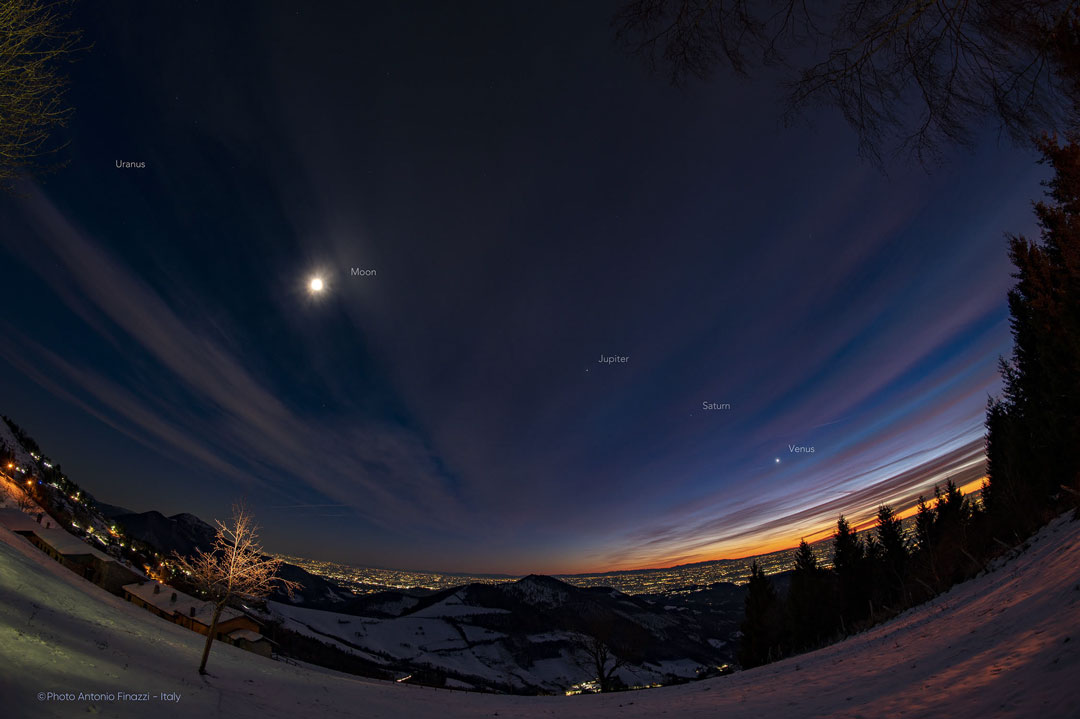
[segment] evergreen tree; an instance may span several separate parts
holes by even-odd
[[[779,632],[777,607],[778,602],[776,593],[771,581],[767,578],[760,566],[755,561],[751,566],[751,573],[746,593],[745,604],[745,617],[740,627],[742,634],[739,655],[740,663],[747,668],[760,665],[779,657]]]
[[[834,565],[838,574],[842,574],[853,572],[863,557],[863,552],[860,541],[842,513],[837,520],[837,530],[834,536]]]
[[[793,568],[797,575],[802,574],[808,576],[816,574],[819,569],[817,558],[806,541],[802,539],[798,548]]]
[[[804,650],[812,648],[821,642],[831,633],[832,629],[826,609],[833,602],[830,594],[827,574],[819,565],[816,557],[808,544],[803,539],[796,554],[788,597],[789,632],[793,649]]]
[[[948,479],[944,493],[935,486],[936,510],[936,522],[940,534],[952,534],[966,529],[968,523],[971,517],[971,505],[952,479]]]
[[[994,502],[994,496],[988,479],[985,477],[980,487],[980,492],[981,502],[984,512],[989,513]]]
[[[896,517],[893,509],[888,505],[880,505],[877,517],[878,521],[877,534],[878,541],[881,545],[885,561],[898,571],[902,571],[903,566],[907,560],[907,551],[904,540],[901,520]]]
[[[904,540],[902,525],[890,505],[880,505],[878,512],[877,540],[881,548],[880,574],[881,578],[880,589],[879,600],[892,604],[902,596],[908,555]]]
[[[1074,492],[1080,489],[1080,364],[1080,148],[1073,137],[1064,145],[1045,137],[1038,143],[1045,159],[1054,169],[1053,178],[1046,183],[1048,199],[1035,205],[1041,240],[1035,243],[1021,236],[1010,236],[1010,257],[1016,269],[1017,284],[1008,295],[1014,347],[1011,359],[1003,362],[1004,396],[991,402],[987,412],[987,446],[989,465],[991,508],[998,526],[1012,525],[1020,531],[1030,530],[1045,517],[1045,510],[1064,486]]]
[[[864,547],[844,516],[840,515],[837,522],[837,530],[834,536],[834,565],[839,585],[841,618],[844,629],[850,631],[856,620],[864,616],[866,605],[865,601],[866,589],[862,581],[864,573]]]
[[[883,549],[876,537],[872,535],[867,535],[864,544],[864,549],[863,566],[879,564],[882,560],[883,554]]]
[[[935,512],[926,502],[924,497],[921,494],[918,498],[916,521],[916,532],[918,549],[922,552],[928,553],[932,550],[933,529],[935,518]]]
[[[956,583],[969,577],[976,567],[973,558],[970,536],[973,516],[972,505],[950,478],[943,490],[935,485],[935,506],[932,513],[932,525],[929,532],[930,540],[928,551],[932,579],[937,590],[942,591]]]

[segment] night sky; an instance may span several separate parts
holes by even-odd
[[[950,475],[963,485],[982,476],[982,422],[987,396],[998,391],[997,361],[1008,349],[1006,231],[1033,233],[1032,201],[1047,170],[987,129],[973,150],[950,149],[930,172],[898,158],[880,171],[857,158],[855,136],[836,113],[824,110],[784,129],[776,78],[730,76],[676,90],[614,44],[613,3],[542,3],[182,3],[83,2],[73,18],[94,45],[71,69],[68,166],[0,202],[0,261],[5,271],[0,351],[0,410],[23,425],[72,478],[106,503],[224,519],[232,501],[246,496],[271,551],[384,567],[504,573],[597,571],[741,556],[822,536],[841,510],[862,521],[884,500],[903,508]],[[317,274],[327,287],[315,296],[306,285]],[[629,357],[625,363],[601,364],[602,354]]]

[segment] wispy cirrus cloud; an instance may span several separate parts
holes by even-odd
[[[604,566],[629,568],[656,562],[661,557],[663,564],[677,564],[726,557],[747,556],[767,549],[787,546],[800,537],[813,541],[825,537],[834,528],[837,515],[844,514],[857,526],[871,519],[880,504],[888,503],[900,509],[912,505],[919,495],[930,496],[933,487],[951,479],[961,486],[985,475],[985,457],[982,439],[975,439],[943,453],[929,452],[920,457],[911,457],[867,470],[864,476],[844,477],[855,486],[842,492],[822,492],[818,496],[772,497],[746,503],[714,506],[694,519],[678,514],[618,540],[621,548],[597,558]]]
[[[122,383],[79,361],[79,353],[44,345],[11,332],[15,342],[0,350],[0,355],[41,387],[145,444],[249,487],[258,485],[288,498],[312,490],[376,524],[417,521],[429,526],[453,527],[467,515],[422,439],[405,428],[356,418],[333,425],[302,416],[279,398],[274,389],[245,367],[244,358],[199,328],[198,323],[176,311],[169,300],[66,219],[41,191],[34,188],[21,206],[33,237],[7,237],[4,244],[38,273],[43,281],[87,326],[116,348],[116,373],[124,377]],[[186,401],[172,404],[158,383],[164,378]]]

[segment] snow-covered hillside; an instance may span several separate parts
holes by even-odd
[[[1024,554],[994,571],[884,625],[823,650],[734,675],[673,687],[616,694],[567,697],[497,696],[399,685],[272,661],[221,643],[214,646],[207,678],[196,674],[201,637],[128,604],[65,570],[20,537],[0,529],[0,700],[5,718],[84,716],[89,713],[112,717],[224,717],[260,719],[310,717],[646,717],[797,717],[801,716],[886,717],[1077,717],[1080,704],[1080,529],[1080,522],[1062,518],[1043,530]],[[179,693],[179,701],[38,700],[41,693]]]
[[[0,449],[5,449],[13,454],[16,466],[29,471],[37,465],[38,460],[21,444],[5,421],[0,420]]]
[[[459,688],[494,689],[522,694],[562,694],[572,686],[591,681],[595,675],[585,648],[592,631],[606,632],[605,642],[618,656],[635,658],[617,669],[615,674],[629,688],[674,683],[682,679],[694,679],[732,659],[727,646],[736,629],[733,619],[665,611],[662,606],[612,590],[574,587],[552,577],[530,576],[515,582],[498,585],[470,584],[419,598],[401,597],[394,615],[365,611],[365,607],[387,609],[389,604],[381,597],[370,603],[356,602],[348,614],[269,602],[267,620],[377,666],[383,678],[404,678],[431,686],[447,685]],[[334,668],[341,664],[319,662]]]

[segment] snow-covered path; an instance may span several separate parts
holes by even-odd
[[[674,687],[606,695],[563,697],[522,697],[483,695],[398,685],[271,661],[220,643],[214,646],[206,679],[196,673],[202,638],[104,592],[67,571],[18,536],[0,528],[0,715],[14,719],[95,714],[111,717],[222,717],[260,719],[310,717],[633,717],[887,717],[1080,717],[1080,522],[1062,518],[1044,530],[1026,553],[999,569],[871,631],[819,651],[735,675]],[[38,693],[179,692],[180,701],[38,701]]]

